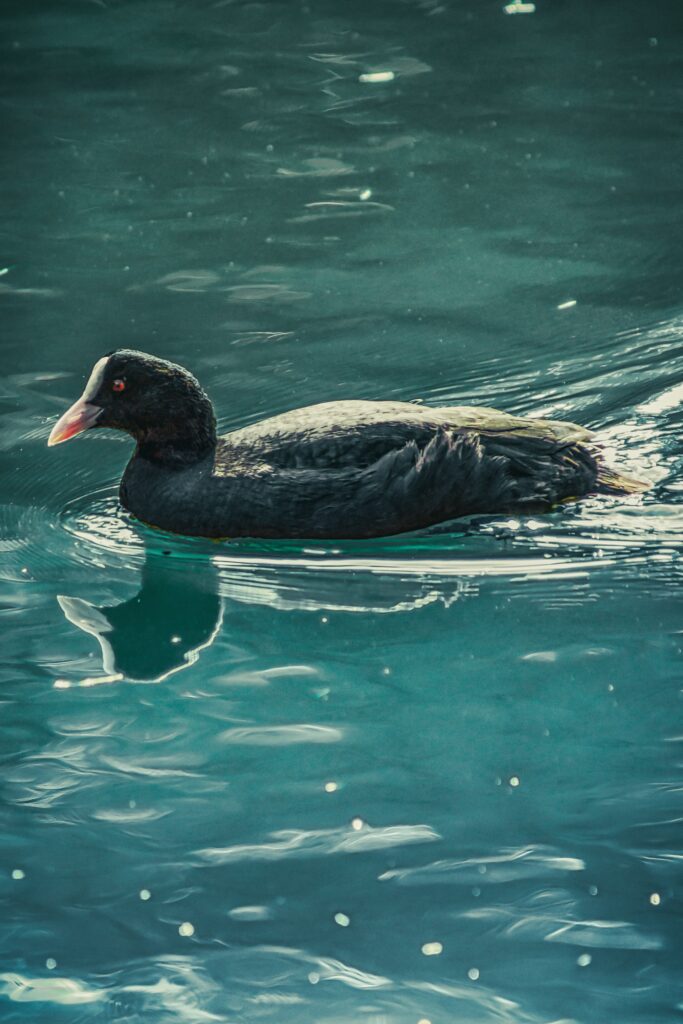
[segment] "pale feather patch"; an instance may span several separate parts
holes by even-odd
[[[89,402],[96,395],[100,388],[104,378],[106,366],[110,358],[106,356],[99,359],[94,366],[89,379],[82,395],[82,401]]]

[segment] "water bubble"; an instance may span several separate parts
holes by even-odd
[[[588,891],[591,896],[596,896],[598,893],[598,887],[595,885],[590,885]]]
[[[308,975],[308,980],[310,984],[315,985],[320,981],[320,975],[315,972],[310,972]]]
[[[422,945],[421,950],[422,954],[426,956],[437,956],[441,954],[443,950],[443,946],[440,942],[434,941],[436,942],[429,942]]]
[[[46,960],[45,965],[48,970],[54,970],[57,965],[57,960],[49,956]]]
[[[16,868],[12,870],[11,875],[12,879],[17,880],[21,880],[25,878],[25,873],[22,869]]]
[[[351,822],[351,826],[354,831],[360,831],[364,825],[364,821],[359,817],[355,817]]]
[[[342,913],[337,913],[334,915],[334,919],[337,924],[342,927],[348,927],[351,923],[350,919],[346,914]]]
[[[477,981],[480,976],[480,972],[478,968],[473,967],[468,970],[467,974],[469,979],[473,981]]]
[[[150,890],[144,888],[140,890],[139,895],[140,900],[147,901],[151,899],[151,894]]]
[[[188,922],[182,922],[178,929],[179,934],[184,937],[190,937],[194,935],[195,929],[192,923]]]
[[[509,780],[509,785],[514,788],[519,787],[520,783],[520,779],[516,776],[512,776]]]
[[[588,966],[592,962],[592,958],[590,954],[585,953],[580,955],[577,959],[577,963],[580,967],[584,967]]]
[[[338,791],[338,784],[333,781],[329,781],[325,783],[324,788],[327,793],[332,793]]]
[[[650,904],[654,906],[659,906],[661,903],[661,897],[659,893],[654,892],[650,895],[649,900]]]
[[[360,192],[359,197],[360,201],[365,201],[371,198],[372,194],[372,190],[370,188],[366,188]]]

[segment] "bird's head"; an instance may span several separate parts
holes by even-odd
[[[48,439],[48,446],[57,445],[91,428],[107,427],[125,431],[137,440],[139,454],[155,461],[181,463],[202,458],[216,445],[215,420],[211,403],[194,376],[181,366],[138,351],[120,349],[102,357],[94,366],[82,395],[55,424]]]

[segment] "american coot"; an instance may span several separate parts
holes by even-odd
[[[402,402],[335,401],[297,409],[218,437],[212,404],[194,376],[179,365],[134,350],[117,350],[98,360],[81,397],[55,424],[47,444],[56,445],[92,427],[111,427],[129,432],[137,446],[121,480],[120,503],[143,522],[174,532],[207,537],[268,537],[359,538],[396,534],[473,513],[546,511],[561,501],[594,492],[624,494],[645,489],[647,485],[606,468],[588,430],[571,423],[512,416],[489,408],[461,406],[430,408]]]

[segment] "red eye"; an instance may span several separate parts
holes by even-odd
[[[112,389],[115,392],[120,392],[124,391],[126,386],[125,381],[120,379],[113,380]]]

